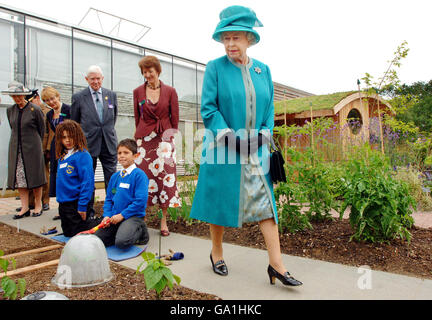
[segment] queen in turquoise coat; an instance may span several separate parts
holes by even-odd
[[[287,274],[281,257],[277,223],[278,219],[269,166],[270,153],[268,143],[272,135],[274,123],[273,84],[269,67],[260,61],[247,57],[246,49],[260,40],[259,34],[251,27],[262,25],[252,10],[241,6],[231,6],[221,12],[220,21],[213,35],[213,39],[224,44],[226,55],[211,61],[207,64],[202,89],[201,114],[205,126],[198,182],[190,217],[210,223],[210,231],[213,245],[210,258],[214,272],[220,275],[228,275],[228,269],[223,258],[222,242],[224,227],[241,227],[244,223],[259,222],[269,253],[269,270],[277,271],[281,277],[287,277],[293,286],[302,284]],[[274,284],[274,276],[269,278]]]

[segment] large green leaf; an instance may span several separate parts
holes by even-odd
[[[161,279],[164,276],[162,270],[160,269],[154,270],[152,266],[150,264],[144,271],[144,277],[147,289],[149,290],[155,287],[155,286]]]
[[[181,280],[182,279],[178,276],[173,274],[173,276],[175,280],[177,283],[178,284],[180,284]]]
[[[168,268],[166,267],[162,267],[164,268],[161,268],[163,275],[167,278],[168,282],[172,284],[173,282],[174,284],[175,279],[174,279],[172,271]]]
[[[23,297],[25,293],[26,289],[26,283],[25,279],[20,278],[19,280],[18,278],[18,285],[20,296]]]
[[[149,252],[143,252],[141,255],[145,261],[149,262],[150,261],[154,259],[155,259],[155,255],[153,253]]]
[[[159,282],[155,284],[153,288],[156,290],[157,294],[161,294],[159,293],[164,290],[167,285],[167,279],[164,277],[162,277]]]
[[[9,264],[9,261],[5,259],[1,259],[0,257],[0,267],[3,269],[4,273],[7,273],[8,268]]]
[[[12,299],[14,294],[14,292],[16,297],[17,287],[17,286],[15,282],[11,279],[5,276],[5,277],[2,278],[1,283],[2,287],[4,291],[4,296]]]

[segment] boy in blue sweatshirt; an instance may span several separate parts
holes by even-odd
[[[71,120],[65,120],[56,128],[56,156],[58,160],[56,183],[56,198],[59,205],[59,213],[63,234],[68,237],[72,237],[82,231],[90,229],[100,223],[100,219],[93,219],[89,217],[90,208],[89,203],[94,190],[94,182],[93,161],[91,156],[87,150],[87,145],[85,136],[79,124]]]
[[[136,142],[131,139],[125,139],[119,142],[117,149],[118,162],[123,166],[123,170],[115,173],[111,178],[108,185],[104,206],[103,223],[109,223],[107,227],[97,230],[95,234],[101,239],[106,247],[113,245],[119,248],[127,248],[135,244],[147,244],[149,240],[149,235],[144,219],[148,196],[148,190],[149,180],[146,174],[140,169],[136,167],[135,160],[138,156],[138,148]]]

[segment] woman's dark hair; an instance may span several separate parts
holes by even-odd
[[[131,151],[133,155],[137,154],[138,150],[138,147],[136,141],[132,139],[128,138],[119,142],[118,147],[117,145],[117,149],[118,151],[119,147],[124,147]]]
[[[144,56],[138,63],[139,66],[142,74],[144,73],[144,69],[149,69],[153,67],[158,74],[159,76],[162,70],[160,62],[158,58],[154,56]]]
[[[56,158],[59,159],[66,153],[66,151],[62,143],[63,136],[63,132],[67,132],[69,136],[74,142],[74,148],[80,151],[87,150],[87,143],[86,138],[80,124],[72,120],[65,120],[56,127],[55,138],[55,148]]]

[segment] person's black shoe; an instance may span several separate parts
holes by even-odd
[[[43,211],[47,211],[50,210],[50,207],[48,203],[44,204],[43,203],[42,209]]]
[[[61,216],[57,215],[53,217],[53,220],[58,220],[61,218],[59,217]]]
[[[29,217],[30,215],[30,210],[28,210],[28,211],[21,215],[17,214],[16,213],[13,217],[14,220],[20,219],[25,217]]]
[[[18,207],[20,208],[16,208],[16,212],[20,212],[22,208],[23,207]],[[35,207],[33,206],[29,206],[29,209],[33,210]]]
[[[270,280],[270,284],[274,285],[275,284],[275,280],[276,278],[280,280],[284,285],[295,286],[303,285],[301,284],[303,283],[299,281],[292,277],[289,272],[285,272],[283,275],[278,272],[270,265],[268,267],[268,273]]]
[[[38,217],[42,215],[43,211],[42,209],[40,212],[34,212],[32,213],[32,217]]]
[[[212,258],[212,254],[210,252],[210,258],[212,265],[213,271],[217,274],[223,276],[227,276],[228,274],[228,269],[224,261],[225,260],[220,260],[215,263],[214,263]]]

